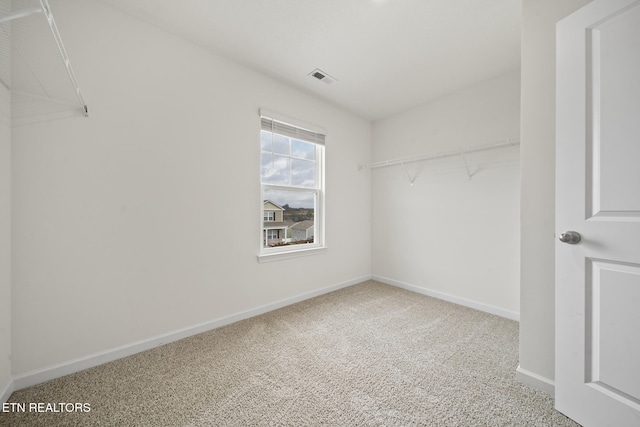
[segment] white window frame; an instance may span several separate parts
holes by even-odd
[[[262,172],[259,173],[261,190],[260,209],[260,236],[259,240],[260,246],[258,257],[259,262],[267,262],[326,252],[325,231],[325,150],[324,138],[327,133],[323,128],[277,113],[268,110],[260,109],[260,119],[268,119],[298,128],[304,133],[315,133],[322,136],[322,142],[315,142],[306,137],[301,137],[297,139],[313,143],[316,147],[316,165],[315,188],[269,184],[261,183]],[[313,193],[315,199],[314,220],[314,243],[273,247],[264,247],[263,242],[264,219],[265,215],[264,203],[266,199],[264,195],[265,189],[292,191],[298,191],[306,193]],[[261,124],[260,131],[264,130]]]
[[[264,221],[267,222],[274,222],[275,220],[275,212],[273,211],[266,211],[265,209],[264,214]]]

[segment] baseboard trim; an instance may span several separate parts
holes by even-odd
[[[371,275],[367,275],[288,298],[197,325],[126,345],[72,360],[63,363],[13,376],[12,391],[18,390],[103,364],[185,338],[233,323],[278,309],[315,297],[357,284],[371,279]]]
[[[425,295],[454,303],[460,305],[475,309],[502,317],[517,321],[520,321],[520,313],[511,311],[498,307],[468,299],[429,289],[413,285],[385,277],[376,275],[372,275],[372,279],[377,281]]]
[[[7,384],[1,389],[0,390],[0,403],[6,403],[9,399],[14,390],[14,383],[12,379],[10,378]]]
[[[546,393],[554,397],[555,395],[555,382],[549,379],[524,369],[519,365],[516,370],[516,377],[517,381],[528,386]]]

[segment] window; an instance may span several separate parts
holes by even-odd
[[[261,132],[260,136],[261,156],[261,201],[263,221],[260,256],[267,256],[285,253],[290,254],[304,250],[323,248],[324,242],[324,171],[323,167],[325,132],[314,126],[302,125],[293,120],[274,115],[261,110]],[[296,226],[300,228],[305,225],[305,238],[292,239],[292,233]]]

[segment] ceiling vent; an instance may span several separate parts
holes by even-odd
[[[319,69],[315,69],[308,75],[327,84],[330,84],[338,80],[334,78],[325,72]]]

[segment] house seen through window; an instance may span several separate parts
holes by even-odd
[[[324,135],[319,133],[262,116],[261,122],[261,174],[263,230],[262,228],[261,254],[268,254],[323,246],[323,180]]]

